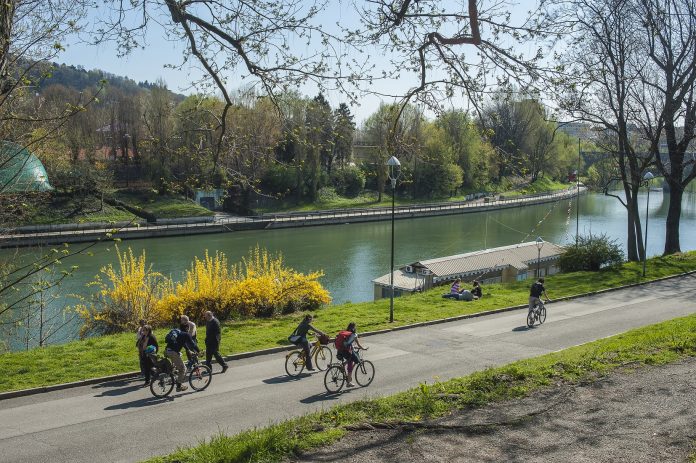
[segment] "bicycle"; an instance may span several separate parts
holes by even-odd
[[[326,389],[328,393],[339,393],[347,381],[348,376],[346,368],[348,360],[344,359],[339,363],[332,363],[325,374],[324,383]],[[358,355],[360,361],[354,365],[353,372],[354,378],[357,384],[362,387],[366,387],[370,385],[374,378],[375,371],[374,364],[368,360],[364,360],[360,354],[361,349],[356,347],[354,350]]]
[[[314,364],[320,371],[324,371],[331,363],[333,359],[333,355],[331,349],[326,345],[329,341],[328,336],[320,336],[312,345],[310,356],[314,359]],[[300,375],[306,366],[306,362],[303,348],[291,352],[286,355],[285,368],[286,373],[292,377],[296,377]]]
[[[175,379],[178,375],[178,370],[172,365],[170,360],[166,357],[157,361],[156,366],[152,368],[152,380],[150,384],[150,389],[153,395],[158,398],[163,398],[168,396],[172,391],[176,383]],[[188,371],[188,382],[192,389],[196,391],[203,391],[209,386],[212,378],[212,372],[211,368],[204,364],[199,363],[198,356],[204,354],[204,352],[192,353],[190,373]]]
[[[527,326],[530,328],[534,326],[535,322],[539,321],[539,325],[543,324],[546,318],[547,311],[546,313],[545,303],[549,302],[548,300],[544,302],[540,300],[528,313],[527,322]]]

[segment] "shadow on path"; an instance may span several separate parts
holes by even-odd
[[[104,389],[98,394],[94,397],[104,397],[124,395],[138,390],[142,388],[144,383],[140,379],[136,381],[132,380],[119,380],[95,385],[92,389]]]
[[[524,332],[533,330],[537,327],[535,326],[531,327],[531,328],[526,325],[522,325],[524,326],[519,326],[512,329],[511,331],[516,332]]]
[[[270,384],[282,384],[302,380],[300,379],[306,378],[312,375],[308,373],[302,373],[296,377],[292,377],[287,375],[282,375],[262,380],[263,383]]]
[[[170,396],[163,398],[157,398],[153,396],[136,400],[119,404],[115,404],[104,408],[104,410],[122,410],[132,408],[139,408],[154,405],[161,403],[174,401],[174,397]]]
[[[344,392],[349,392],[350,390],[346,391],[342,391],[339,393],[334,393],[322,392],[308,397],[300,400],[301,403],[307,404],[311,404],[319,402],[325,402],[338,400]]]

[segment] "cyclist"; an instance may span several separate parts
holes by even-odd
[[[337,358],[343,361],[347,361],[347,371],[348,375],[347,382],[347,387],[353,387],[352,378],[353,369],[355,364],[360,362],[360,358],[353,348],[353,344],[355,344],[361,349],[368,350],[359,343],[355,322],[350,322],[345,331],[341,331],[336,337]]]
[[[544,305],[540,298],[542,293],[547,300],[549,299],[544,286],[544,278],[540,278],[530,287],[529,308],[529,313],[533,310],[535,306],[540,305]]]
[[[172,329],[165,339],[166,343],[165,356],[169,358],[173,366],[178,370],[177,385],[177,392],[186,390],[188,386],[182,385],[185,379],[186,369],[180,352],[183,347],[189,356],[191,350],[197,353],[201,351],[188,333],[189,325],[181,325],[179,329]]]
[[[307,314],[297,327],[289,339],[294,344],[303,349],[307,368],[308,371],[315,371],[310,353],[310,343],[307,338],[307,334],[311,331],[320,336],[325,335],[325,333],[312,326],[313,317],[311,314]]]

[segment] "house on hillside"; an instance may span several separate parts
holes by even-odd
[[[447,284],[458,278],[468,282],[477,280],[485,284],[520,281],[530,278],[558,273],[558,261],[564,250],[561,246],[545,241],[539,250],[537,242],[524,243],[415,262],[394,271],[394,280],[395,296],[426,290],[438,285]],[[390,275],[387,274],[373,280],[375,300],[391,296]]]

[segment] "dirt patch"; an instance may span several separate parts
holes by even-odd
[[[641,367],[633,371],[624,371],[585,385],[557,387],[535,393],[526,398],[459,412],[443,419],[427,423],[425,427],[406,427],[398,429],[379,429],[351,432],[334,445],[301,456],[297,461],[308,462],[327,462],[334,461],[363,463],[376,462],[560,462],[684,462],[692,450],[692,443],[696,437],[696,359],[690,359],[660,367]]]

